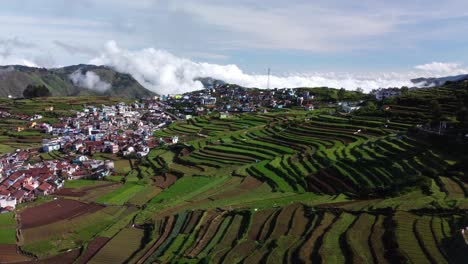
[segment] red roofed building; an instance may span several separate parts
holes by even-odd
[[[37,193],[41,195],[47,195],[53,192],[54,191],[53,186],[46,182],[43,182],[36,190]]]
[[[6,196],[10,196],[10,191],[9,191],[6,189],[2,189],[4,188],[0,189],[0,195]]]
[[[23,189],[27,191],[29,193],[33,192],[35,189],[35,187],[29,184],[25,184],[23,187]]]

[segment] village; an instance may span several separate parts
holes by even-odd
[[[294,89],[272,89],[264,90],[247,88],[230,84],[224,84],[218,86],[214,85],[210,88],[181,95],[164,95],[158,98],[160,102],[164,103],[168,111],[173,113],[182,119],[189,119],[194,116],[202,116],[214,112],[218,112],[222,118],[227,117],[234,113],[250,113],[264,111],[267,109],[281,109],[296,106],[305,110],[314,110],[313,102],[314,98],[308,91],[300,92]]]
[[[153,135],[155,131],[168,125],[174,120],[161,109],[161,105],[153,100],[146,103],[136,102],[130,105],[120,103],[110,106],[85,106],[83,111],[77,111],[74,117],[61,117],[58,123],[50,124],[40,122],[42,116],[11,115],[6,112],[2,112],[1,117],[16,118],[30,121],[30,128],[39,129],[44,133],[53,136],[50,138],[42,139],[42,147],[20,150],[0,156],[0,213],[12,211],[21,203],[34,200],[38,197],[49,195],[63,187],[65,180],[88,179],[101,179],[112,174],[114,169],[114,162],[110,160],[92,159],[94,153],[110,153],[124,157],[141,158],[147,155],[151,149],[159,144],[166,143],[170,144],[177,143],[177,138],[155,138]],[[63,158],[59,160],[37,160],[38,154],[60,151]],[[24,129],[17,128],[17,132]]]
[[[355,98],[343,98],[350,96],[340,95],[340,89],[335,95],[332,90],[324,89],[325,93],[330,93],[324,95],[316,94],[305,88],[292,89],[288,88],[261,89],[247,88],[231,84],[223,84],[219,85],[215,82],[209,87],[203,90],[179,95],[164,95],[155,97],[156,100],[162,104],[167,111],[174,114],[177,119],[190,119],[195,116],[203,116],[215,112],[219,113],[221,119],[227,118],[237,113],[245,113],[264,112],[273,110],[292,109],[310,111],[321,107],[334,108],[343,113],[350,113],[359,109],[364,100],[362,100],[363,94],[358,92],[354,92]],[[382,101],[386,98],[391,98],[402,94],[398,88],[389,88],[387,89],[378,89],[372,92],[369,98]],[[342,88],[342,93],[348,93]]]

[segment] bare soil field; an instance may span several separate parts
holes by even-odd
[[[155,185],[159,187],[159,188],[166,189],[177,181],[177,176],[176,176],[172,174],[166,173],[162,176],[156,176],[155,179]]]
[[[32,228],[49,224],[62,220],[66,219],[70,219],[87,213],[93,213],[105,207],[97,204],[89,204],[74,200],[62,199],[58,199],[51,202],[46,203],[38,206],[26,209],[20,213],[21,224],[21,228],[24,229]]]
[[[26,262],[31,260],[31,259],[17,252],[17,245],[15,244],[4,244],[0,245],[0,263],[11,263]]]
[[[77,191],[76,189],[72,188],[62,188],[54,193],[54,195],[59,196],[79,197],[81,197],[85,195],[87,193],[83,191]]]
[[[110,186],[117,185],[117,183],[105,183],[107,184],[103,184],[95,186],[90,186],[77,189],[75,188],[63,188],[55,192],[54,195],[59,196],[79,197],[82,197],[90,193],[95,190],[102,188],[105,188]]]

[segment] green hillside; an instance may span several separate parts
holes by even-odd
[[[10,95],[14,97],[22,97],[23,90],[29,85],[45,85],[50,91],[53,96],[76,96],[99,95],[111,96],[129,98],[140,98],[152,96],[154,93],[141,86],[131,75],[117,72],[110,68],[104,66],[84,65],[77,65],[61,68],[49,69],[28,67],[24,66],[0,66],[0,97],[7,97]],[[99,76],[101,81],[110,84],[110,89],[103,92],[76,86],[70,79],[70,74],[79,70],[84,74],[89,71],[93,72]]]

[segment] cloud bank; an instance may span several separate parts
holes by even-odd
[[[101,80],[99,76],[95,73],[91,71],[87,71],[87,72],[83,74],[80,69],[69,75],[70,80],[74,83],[72,84],[76,85],[76,86],[92,90],[99,92],[104,92],[111,88],[110,84],[106,82]]]
[[[150,48],[132,51],[119,47],[115,41],[110,41],[106,45],[102,54],[98,57],[91,60],[91,64],[111,66],[118,71],[130,74],[146,88],[160,94],[169,94],[180,93],[202,89],[203,85],[194,79],[198,77],[210,77],[243,86],[250,87],[266,88],[268,75],[250,74],[243,72],[237,65],[222,65],[198,62],[176,56],[166,51]],[[292,74],[284,76],[270,75],[270,88],[319,87],[325,86],[338,88],[355,89],[359,87],[367,91],[384,87],[414,86],[410,79],[421,77],[439,77],[454,74],[468,73],[466,69],[461,68],[461,64],[433,62],[429,64],[419,65],[412,71],[404,73],[368,73],[364,74],[352,73],[320,73]]]
[[[414,66],[416,67],[413,68],[423,71],[427,74],[433,74],[437,75],[436,77],[442,76],[453,75],[467,74],[468,73],[467,69],[462,68],[461,64],[457,63],[447,63],[437,62],[433,62],[431,63]]]

